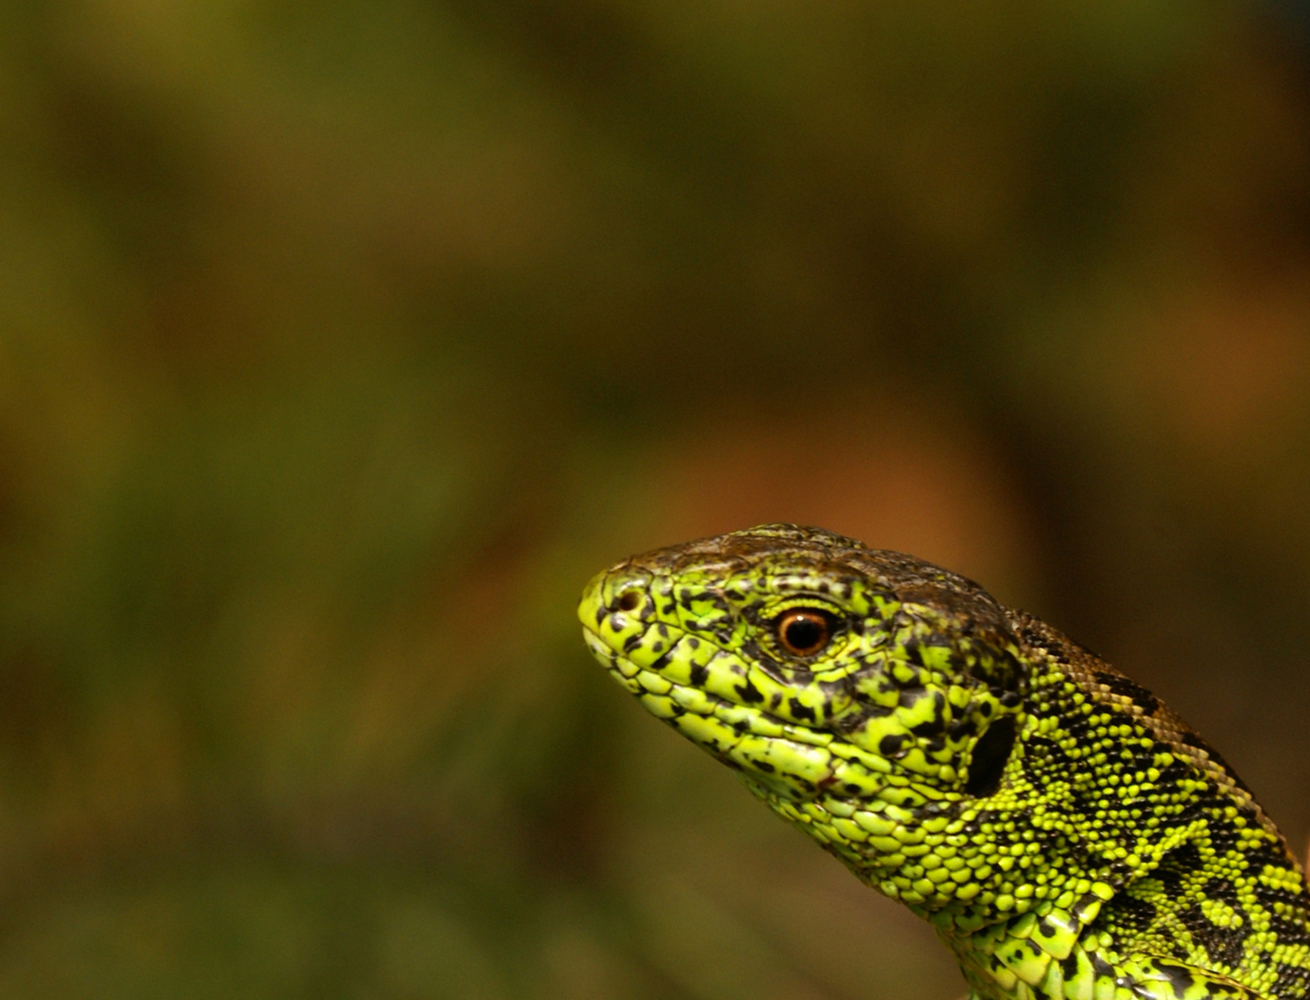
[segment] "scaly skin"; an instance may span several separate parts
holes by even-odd
[[[1304,998],[1310,991],[1310,896],[1300,867],[1275,827],[1225,762],[1155,697],[1044,623],[1000,605],[975,583],[908,556],[874,549],[822,530],[771,525],[636,556],[595,577],[578,608],[588,644],[610,673],[650,711],[734,770],[758,797],[844,862],[859,878],[929,920],[959,961],[973,998],[1096,999]]]

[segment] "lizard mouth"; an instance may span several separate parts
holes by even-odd
[[[891,784],[905,782],[892,762],[850,744],[838,734],[778,717],[762,703],[746,703],[732,697],[745,671],[735,654],[707,638],[654,618],[655,596],[648,580],[640,587],[631,575],[602,574],[590,581],[577,611],[587,646],[611,676],[648,710],[717,758],[774,793],[794,801],[811,800],[828,793],[855,799],[879,796]]]
[[[795,800],[811,798],[841,781],[841,774],[853,765],[833,753],[834,736],[780,720],[757,707],[740,705],[713,695],[694,685],[672,681],[663,672],[640,665],[614,648],[593,630],[583,627],[584,638],[590,650],[616,682],[639,700],[643,707],[730,767],[746,773],[773,792]],[[864,783],[860,790],[870,793],[874,790]]]
[[[792,798],[808,797],[837,780],[832,735],[780,720],[759,705],[741,705],[704,689],[717,660],[720,671],[731,655],[707,640],[655,618],[655,596],[650,577],[621,566],[591,579],[577,608],[586,644],[611,677],[640,701],[641,705],[730,767],[748,773],[772,790]]]

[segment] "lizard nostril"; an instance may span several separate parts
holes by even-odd
[[[641,604],[641,595],[639,591],[635,590],[628,590],[621,594],[618,599],[616,605],[619,611],[630,612],[636,609]]]

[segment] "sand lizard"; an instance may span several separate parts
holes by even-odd
[[[1001,605],[974,582],[910,556],[876,549],[819,529],[770,524],[630,558],[591,580],[578,610],[587,643],[615,679],[653,713],[734,770],[753,793],[846,864],[860,879],[927,919],[960,962],[972,998],[1199,1000],[1203,998],[1301,998],[1310,994],[1310,897],[1301,868],[1279,832],[1224,760],[1153,695],[1047,624]]]

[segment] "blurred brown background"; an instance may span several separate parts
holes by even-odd
[[[613,3],[608,0],[17,0],[0,5],[0,995],[8,997],[694,998],[698,1000],[944,1000],[962,985],[930,932],[761,809],[725,770],[643,714],[586,656],[572,616],[578,589],[594,571],[633,551],[773,519],[815,523],[942,562],[1051,620],[1163,695],[1229,757],[1298,846],[1310,819],[1310,36],[1303,9],[1232,3]]]

